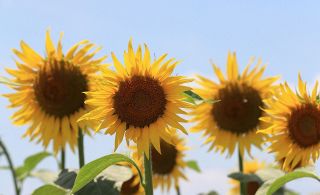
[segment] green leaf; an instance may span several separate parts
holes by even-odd
[[[200,167],[198,165],[197,161],[193,160],[189,160],[191,161],[187,161],[186,163],[189,168],[195,171],[200,173],[201,171]]]
[[[30,176],[40,179],[42,182],[47,183],[53,183],[58,177],[58,173],[56,172],[41,169],[41,170],[34,171],[30,172]]]
[[[198,195],[217,195],[219,194],[215,191],[213,190],[207,193],[201,193]]]
[[[263,183],[262,182],[261,178],[254,174],[246,174],[239,172],[234,172],[236,173],[232,173],[227,176],[238,181],[245,182],[245,183],[254,181],[259,183]]]
[[[49,156],[51,156],[51,154],[47,152],[41,152],[37,153],[28,157],[24,160],[24,165],[17,168],[16,171],[17,176],[19,180],[23,180],[26,176],[28,176],[33,169],[44,159]]]
[[[320,177],[315,173],[309,170],[304,169],[302,168],[303,169],[298,169],[292,172],[286,174],[278,178],[270,180],[264,183],[259,189],[256,194],[259,195],[271,195],[287,183],[289,182],[297,179],[306,177],[313,178],[319,181],[320,183]]]
[[[122,184],[126,181],[132,178],[132,172],[130,168],[126,166],[113,165],[104,170],[100,174],[87,184],[81,189],[74,194],[77,195],[102,195],[106,194],[111,195],[119,195],[121,188]],[[68,170],[66,169],[61,172],[58,179],[54,183],[66,189],[71,189],[75,182],[76,177],[78,173],[78,170]]]
[[[132,164],[138,170],[140,178],[140,181],[144,181],[140,170],[136,163],[128,157],[124,155],[120,154],[110,154],[112,155],[107,155],[98,159],[95,160],[87,164],[81,168],[76,178],[74,185],[72,189],[72,193],[74,193],[78,191],[86,185],[102,172],[104,170],[108,167],[114,164],[121,162],[127,162]]]
[[[190,90],[183,92],[188,96],[196,100],[203,100],[203,98],[197,94]]]
[[[196,103],[193,98],[186,95],[186,98],[182,100],[184,101],[187,102],[194,104],[196,104]]]
[[[278,178],[286,174],[285,173],[285,172],[277,168],[269,167],[265,168],[262,169],[258,170],[257,170],[255,174],[260,177],[263,181],[267,181],[273,179]]]
[[[48,184],[43,186],[42,186],[35,190],[32,194],[33,195],[48,195],[52,194],[57,195],[65,195],[69,194],[68,191],[58,186],[50,184]]]
[[[197,102],[200,103],[206,103],[213,104],[220,101],[221,100],[207,99],[203,99],[202,97],[190,90],[186,91],[185,90],[184,95],[187,97],[183,100],[185,101],[193,104],[197,104]]]
[[[114,181],[115,185],[119,190],[124,182],[132,178],[132,174],[131,168],[127,167],[128,166],[116,165],[111,165],[100,173],[100,174],[96,176],[92,182],[96,182],[96,180],[101,179],[103,180]],[[73,186],[79,170],[72,170],[66,169],[61,172],[60,172],[58,177],[54,182],[55,184],[60,186],[66,189],[72,189]]]

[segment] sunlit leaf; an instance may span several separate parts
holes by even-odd
[[[260,187],[256,194],[259,195],[271,195],[287,183],[294,180],[301,178],[305,178],[306,177],[315,179],[319,182],[320,182],[320,178],[316,173],[311,171],[307,169],[305,169],[301,168],[303,169],[298,169],[292,172],[286,174],[278,178],[267,181]]]
[[[35,190],[32,194],[33,195],[52,195],[50,194],[59,195],[66,195],[70,193],[66,190],[58,186],[50,184],[48,184],[43,186],[42,186]]]
[[[38,171],[34,171],[30,172],[30,176],[40,179],[42,182],[47,183],[53,183],[58,177],[58,173],[56,172],[51,171],[47,170],[36,170]]]
[[[197,162],[198,161],[192,160],[188,161],[186,163],[189,168],[195,171],[200,173],[201,171],[201,170]]]
[[[268,167],[269,168],[264,168],[256,171],[256,175],[260,177],[263,181],[265,181],[281,177],[281,176],[285,175],[285,172],[281,170],[276,168]]]
[[[81,168],[76,178],[74,185],[72,189],[72,193],[74,193],[78,191],[86,185],[96,177],[104,170],[110,166],[120,162],[127,162],[132,164],[138,170],[141,181],[143,181],[142,175],[140,170],[136,163],[128,157],[124,155],[120,154],[112,154],[100,158],[93,161],[87,164]]]

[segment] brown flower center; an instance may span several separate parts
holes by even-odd
[[[134,184],[133,183],[136,179],[139,176],[137,175],[133,175],[130,179],[124,182],[121,187],[120,194],[121,195],[130,195],[134,194],[138,191],[140,187],[140,183]]]
[[[177,149],[173,145],[169,144],[162,140],[161,139],[160,145],[161,149],[161,153],[160,155],[154,147],[153,146],[151,150],[152,158],[152,167],[154,174],[158,174],[163,175],[170,174],[173,170],[176,165],[176,160],[178,153]]]
[[[319,143],[320,141],[320,111],[317,107],[316,105],[308,104],[307,104],[293,110],[290,117],[289,118],[288,124],[289,134],[292,140],[302,148],[306,148]]]
[[[217,97],[213,97],[222,101],[215,103],[212,110],[212,114],[219,128],[232,133],[240,135],[241,134],[247,133],[256,128],[259,123],[259,119],[262,114],[262,110],[259,108],[263,106],[263,103],[259,93],[257,90],[245,84],[235,85],[237,84],[231,84],[220,90],[219,89]]]
[[[65,116],[68,116],[78,111],[79,109],[84,107],[84,103],[86,96],[82,93],[88,90],[88,85],[86,76],[82,74],[80,68],[69,63],[70,62],[53,60],[51,61],[47,61],[43,68],[39,72],[34,84],[35,97],[42,110],[48,114],[61,118]]]
[[[151,124],[164,114],[166,104],[167,100],[163,89],[159,82],[151,77],[143,76],[133,76],[133,77],[124,81],[120,83],[119,89],[116,93],[114,97],[114,104],[115,112],[118,116],[122,122],[126,122],[128,126],[131,125],[142,128]]]

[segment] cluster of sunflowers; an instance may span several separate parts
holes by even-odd
[[[67,53],[63,54],[61,38],[55,48],[48,31],[46,35],[46,56],[41,56],[25,43],[21,41],[21,50],[12,50],[20,60],[16,61],[17,69],[6,69],[13,78],[8,84],[15,92],[3,95],[11,102],[10,107],[18,109],[11,118],[16,125],[30,125],[23,136],[42,144],[46,148],[52,144],[54,154],[63,153],[68,144],[73,152],[78,150],[79,154],[80,167],[85,167],[83,149],[83,136],[92,132],[104,131],[105,134],[115,135],[114,150],[125,140],[128,146],[134,143],[129,149],[133,152],[131,156],[141,170],[145,170],[145,181],[141,181],[140,174],[133,165],[126,163],[133,171],[132,177],[121,185],[121,194],[153,194],[153,186],[169,190],[173,185],[179,193],[179,179],[185,179],[184,170],[187,166],[184,160],[185,152],[188,148],[179,133],[188,134],[186,129],[181,123],[191,122],[194,126],[189,131],[194,132],[202,132],[210,149],[232,156],[238,149],[241,171],[248,172],[246,164],[242,165],[242,160],[245,154],[250,155],[251,146],[261,149],[266,142],[269,146],[268,150],[274,153],[276,161],[284,171],[290,172],[295,169],[313,164],[320,156],[320,113],[318,89],[318,82],[309,94],[305,83],[299,75],[298,91],[293,91],[287,83],[277,84],[278,76],[263,78],[265,67],[260,60],[252,69],[253,58],[240,74],[235,53],[228,53],[226,77],[220,68],[213,63],[213,68],[218,80],[209,79],[199,75],[195,79],[199,87],[190,87],[191,78],[172,74],[178,62],[174,59],[166,59],[167,53],[152,60],[147,45],[140,46],[134,51],[131,40],[123,56],[123,60],[119,60],[114,53],[111,54],[113,63],[112,67],[104,62],[107,57],[95,58],[100,48],[86,40],[73,45]],[[239,189],[233,189],[232,194],[239,193]],[[253,193],[247,187],[247,194]],[[182,117],[189,115],[188,120]]]

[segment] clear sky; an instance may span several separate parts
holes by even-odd
[[[60,31],[65,33],[63,41],[65,50],[75,43],[83,39],[88,39],[97,44],[103,46],[102,54],[109,54],[113,51],[120,56],[126,48],[128,40],[132,37],[135,46],[139,43],[147,43],[152,52],[157,56],[167,52],[170,56],[183,61],[176,70],[176,74],[187,75],[201,74],[215,79],[209,60],[211,59],[221,67],[225,67],[227,51],[236,51],[242,69],[247,63],[250,56],[262,57],[263,62],[268,64],[266,75],[282,75],[282,80],[286,80],[295,87],[298,71],[312,86],[316,79],[320,77],[320,22],[319,1],[246,1],[217,1],[209,0],[195,1],[181,0],[171,1],[167,0],[159,1],[119,1],[44,0],[0,0],[0,74],[5,76],[4,67],[15,67],[13,60],[14,56],[10,49],[19,47],[20,40],[24,40],[38,52],[44,55],[44,35],[49,26],[56,42]],[[200,135],[191,134],[186,139],[192,148],[185,159],[196,159],[203,170],[201,174],[187,171],[189,182],[183,182],[181,186],[182,194],[191,195],[215,189],[221,194],[226,194],[230,186],[225,175],[237,167],[236,157],[227,159],[223,156],[207,151],[208,147],[202,145],[203,140]],[[0,136],[6,143],[12,155],[15,164],[20,165],[26,156],[42,150],[40,146],[20,138],[27,127],[15,127],[10,123],[9,118],[14,111],[6,108],[8,102],[3,96],[0,100]],[[98,135],[93,138],[85,138],[87,162],[101,156],[112,152],[114,138],[109,136],[102,136]],[[290,183],[289,187],[303,194],[308,194],[320,192],[320,185],[313,180],[305,179],[301,181]],[[13,194],[13,190],[10,175],[6,172],[0,170],[0,195]],[[29,194],[41,184],[37,179],[28,179],[24,185],[23,194]],[[253,155],[270,162],[274,157],[264,151],[255,150]],[[72,167],[78,167],[77,156],[67,152],[67,166]],[[49,165],[49,169],[56,170],[54,159],[47,159],[39,167],[43,168]],[[6,93],[10,92],[7,87],[0,85],[0,93]],[[0,157],[0,166],[6,162]],[[320,169],[318,162],[317,166],[318,174]],[[126,151],[124,146],[119,151]],[[112,61],[108,57],[107,62]]]

